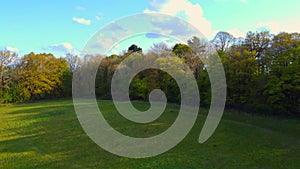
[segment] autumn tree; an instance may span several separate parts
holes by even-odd
[[[20,63],[17,68],[18,74],[18,80],[19,86],[24,93],[24,100],[31,100],[44,98],[49,95],[58,95],[62,94],[63,90],[63,84],[62,82],[65,72],[69,72],[68,66],[65,59],[60,58],[56,58],[51,54],[44,54],[46,53],[39,54],[31,53],[26,55],[22,58]]]

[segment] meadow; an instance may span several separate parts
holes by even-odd
[[[169,151],[158,156],[144,159],[132,159],[116,156],[104,150],[90,140],[81,127],[74,111],[72,100],[54,100],[50,101],[41,101],[32,103],[3,105],[0,108],[0,169],[11,169],[18,168],[22,169],[51,168],[116,168],[120,169],[131,168],[135,169],[142,168],[184,169],[201,168],[207,169],[216,168],[248,168],[255,169],[262,168],[267,169],[280,168],[295,169],[300,168],[300,120],[278,117],[272,117],[262,116],[226,111],[215,133],[208,141],[203,144],[198,144],[198,137],[205,120],[207,109],[201,109],[196,122],[194,126],[186,138],[178,145]],[[176,118],[179,108],[177,104],[168,104],[164,114],[158,119],[151,123],[145,124],[137,124],[128,121],[118,114],[111,100],[109,101],[99,100],[98,104],[108,122],[117,130],[124,134],[136,137],[147,137],[155,135],[162,132],[168,128]],[[146,102],[133,102],[136,108],[142,110],[147,110],[150,105]]]

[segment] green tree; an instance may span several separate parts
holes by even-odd
[[[110,99],[111,97],[111,82],[113,75],[116,70],[118,65],[120,62],[120,57],[116,55],[111,55],[113,56],[103,58],[99,67],[98,66],[98,71],[96,76],[96,80],[95,85],[96,83],[96,89],[95,89],[97,97],[99,98],[106,99]]]
[[[198,77],[200,73],[203,69],[204,66],[200,58],[193,51],[191,47],[185,44],[176,44],[173,48],[173,53],[180,58],[184,59],[184,63],[188,65],[188,66],[191,70],[196,78]]]
[[[264,95],[267,99],[267,103],[272,109],[275,112],[292,115],[300,115],[300,72],[299,74],[300,66],[300,46],[297,47],[288,49],[288,50],[275,56],[271,69],[270,75],[268,77],[268,81],[265,87]]]
[[[265,55],[265,51],[269,48],[272,42],[272,36],[269,31],[253,32],[249,31],[251,32],[248,32],[245,40],[245,45],[249,51],[254,53],[257,60],[258,65],[258,69],[259,73],[263,74],[266,70],[266,65],[268,65],[269,64],[265,62],[269,60],[268,58],[265,58],[269,56],[267,55]]]
[[[251,101],[252,95],[255,91],[254,85],[255,83],[255,77],[257,74],[257,63],[255,57],[255,52],[250,52],[246,50],[241,50],[243,51],[233,51],[229,53],[222,57],[222,60],[224,67],[226,75],[228,91],[227,102],[229,105],[241,108],[242,106]]]
[[[135,52],[142,53],[142,48],[138,47],[138,46],[134,44],[132,45],[128,48],[128,52],[132,53]]]

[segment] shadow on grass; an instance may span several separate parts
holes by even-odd
[[[295,168],[300,163],[296,156],[299,155],[300,145],[295,139],[284,138],[278,133],[267,132],[249,125],[243,125],[243,120],[247,119],[249,123],[264,125],[263,123],[267,123],[271,126],[273,121],[263,118],[248,117],[241,115],[230,114],[225,116],[230,120],[225,121],[221,121],[220,125],[212,137],[205,144],[199,144],[197,140],[206,116],[199,117],[195,125],[187,137],[177,146],[171,150],[161,155],[155,157],[144,159],[130,159],[116,156],[107,152],[91,141],[82,129],[78,121],[71,101],[58,101],[42,102],[19,105],[14,105],[1,117],[6,122],[0,125],[6,130],[0,130],[0,164],[2,168],[26,168],[30,169],[41,168],[172,168],[176,169],[183,168],[288,168]],[[128,123],[122,120],[120,115],[116,114],[115,109],[111,101],[101,101],[103,112],[113,125],[121,131],[125,133],[134,132],[138,135],[142,135],[147,128],[145,136],[154,133],[166,128],[176,117],[176,106],[171,105],[169,111],[154,124],[136,127],[137,129],[133,128],[134,123]],[[299,127],[299,125],[289,125],[288,121],[281,125],[283,131],[292,127]],[[139,103],[139,107],[143,108],[143,103]]]

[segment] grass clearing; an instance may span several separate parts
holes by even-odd
[[[205,120],[207,110],[201,109],[199,117],[188,136],[179,144],[176,147],[165,153],[155,157],[143,159],[131,159],[116,156],[102,149],[90,140],[88,136],[83,131],[78,121],[72,105],[72,100],[59,100],[57,101],[46,101],[33,103],[2,106],[0,108],[0,168],[6,169],[19,168],[33,169],[40,168],[148,168],[170,168],[174,169],[203,168],[207,169],[214,168],[266,168],[264,169],[282,168],[295,169],[300,168],[300,120],[276,118],[226,112],[219,126],[214,134],[208,141],[203,144],[198,143],[198,137]],[[165,112],[160,118],[149,124],[137,124],[126,120],[119,114],[118,114],[111,101],[99,101],[100,107],[105,117],[112,126],[117,130],[127,135],[138,137],[147,137],[155,135],[164,131],[172,124],[175,119],[179,109],[179,105],[168,104]],[[149,103],[137,102],[133,103],[138,109],[145,110],[149,107]]]

